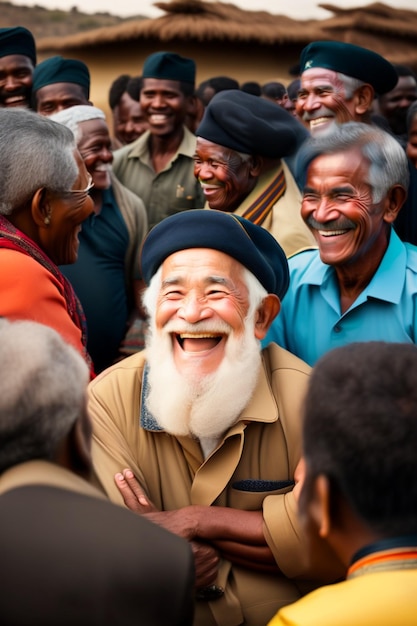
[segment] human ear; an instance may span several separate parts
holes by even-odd
[[[46,188],[39,188],[34,194],[31,201],[31,211],[32,217],[36,225],[41,228],[49,227],[52,212],[52,208],[48,196]]]
[[[252,177],[256,177],[257,179],[261,173],[263,164],[263,160],[262,157],[258,156],[252,156],[251,159],[249,172]]]
[[[387,203],[384,214],[384,221],[388,223],[393,223],[397,217],[399,212],[405,201],[407,196],[406,190],[400,185],[395,185],[388,191],[387,198]]]
[[[371,110],[374,100],[374,91],[372,85],[365,84],[360,87],[356,90],[354,96],[356,101],[355,108],[355,112],[359,115],[363,115],[367,112]]]
[[[310,508],[310,515],[314,520],[317,527],[319,536],[324,539],[328,537],[332,526],[330,507],[330,484],[328,478],[321,473],[315,480],[313,487],[314,496],[311,501]]]
[[[260,340],[261,340],[265,337],[268,330],[274,319],[279,313],[281,306],[279,298],[274,294],[268,294],[264,299],[257,311],[255,321],[255,337]]]

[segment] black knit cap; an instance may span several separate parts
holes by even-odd
[[[147,284],[166,258],[178,251],[194,248],[207,248],[220,251],[234,258],[250,271],[259,281],[268,293],[275,293],[281,300],[288,289],[289,281],[289,274],[286,256],[275,238],[265,229],[239,216],[221,211],[213,210],[192,209],[183,211],[164,219],[151,229],[144,242],[141,255],[142,276]]]
[[[5,28],[0,28],[0,57],[3,57],[11,55],[22,55],[31,59],[33,65],[36,65],[36,49],[34,37],[30,31],[24,27],[20,26],[15,27]]]
[[[185,82],[195,84],[196,67],[195,63],[192,59],[181,56],[175,53],[162,51],[151,54],[146,58],[143,66],[142,75],[143,78],[152,78]]]
[[[33,76],[33,83],[32,90],[35,92],[45,86],[58,83],[73,83],[83,87],[88,99],[90,90],[90,75],[89,70],[86,64],[80,60],[74,59],[66,59],[61,56],[54,56],[43,61],[35,68]]]
[[[265,99],[236,89],[222,91],[214,95],[207,107],[196,131],[196,136],[239,152],[273,158],[280,158],[290,155],[296,150],[300,123],[283,108]]]
[[[398,81],[398,76],[392,64],[380,55],[368,49],[352,44],[335,41],[315,41],[306,46],[301,52],[300,63],[301,73],[312,68],[323,68],[332,70],[360,80],[373,86],[377,94],[382,94],[392,90]]]

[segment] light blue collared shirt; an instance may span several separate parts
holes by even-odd
[[[302,252],[289,259],[290,277],[290,287],[282,302],[282,309],[262,343],[264,347],[272,341],[293,353],[312,366],[326,351],[357,341],[378,341],[416,343],[417,317],[417,247],[408,243],[404,244],[392,229],[388,249],[371,281],[348,310],[342,315],[339,289],[334,267],[322,263],[317,249]]]

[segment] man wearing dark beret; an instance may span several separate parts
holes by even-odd
[[[49,116],[62,110],[77,105],[90,105],[90,74],[87,65],[78,59],[65,59],[60,56],[54,56],[40,63],[36,68],[33,75],[32,106],[37,113],[45,116]]]
[[[264,626],[279,606],[294,601],[303,591],[339,576],[339,565],[322,552],[307,566],[305,558],[306,549],[297,519],[293,475],[300,456],[300,408],[310,370],[303,362],[273,344],[261,352],[260,341],[277,314],[288,286],[288,269],[285,254],[269,231],[239,216],[215,210],[189,210],[164,219],[149,232],[142,249],[142,274],[148,286],[143,299],[150,318],[146,350],[126,359],[102,373],[89,388],[89,410],[94,422],[93,456],[96,474],[109,497],[190,541],[195,555],[196,579],[195,626],[224,626],[229,625]]]
[[[399,79],[392,64],[375,52],[352,44],[335,41],[314,41],[304,48],[300,57],[301,84],[295,109],[313,136],[333,131],[334,125],[353,121],[370,123],[373,103],[375,95],[391,91]]]
[[[299,250],[315,246],[314,239],[300,216],[301,195],[293,176],[284,158],[294,155],[298,146],[308,135],[298,121],[285,110],[266,100],[239,90],[225,90],[215,95],[208,104],[201,122],[196,131],[197,139],[194,172],[203,189],[209,208],[234,213],[266,228],[278,240],[288,257]]]
[[[187,114],[195,108],[194,88],[196,68],[193,60],[171,52],[157,52],[147,57],[142,70],[143,84],[140,94],[140,103],[142,111],[149,125],[149,130],[135,141],[115,152],[114,156],[113,169],[120,181],[143,200],[147,210],[149,227],[153,226],[166,216],[191,208],[202,208],[204,204],[204,197],[200,186],[193,173],[193,157],[195,149],[195,137],[185,125]]]
[[[0,107],[29,107],[32,84],[32,77],[34,68],[36,64],[36,49],[34,37],[29,30],[20,26],[7,28],[0,28]]]
[[[398,76],[394,66],[383,57],[371,50],[347,43],[335,41],[317,41],[311,43],[303,49],[300,59],[301,83],[296,104],[296,112],[309,129],[312,137],[333,132],[338,125],[353,121],[371,124],[374,98],[391,91],[398,82]],[[417,173],[410,162],[409,167],[410,179],[406,201],[394,226],[397,233],[403,241],[417,244]]]

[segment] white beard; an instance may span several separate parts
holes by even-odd
[[[170,434],[191,436],[199,439],[206,455],[213,449],[224,432],[235,423],[252,396],[257,382],[261,366],[260,344],[254,335],[254,317],[245,321],[245,330],[243,336],[236,338],[228,325],[220,326],[211,322],[205,322],[188,325],[168,323],[160,333],[153,326],[147,342],[147,358],[149,365],[149,376],[150,390],[147,400],[147,406],[159,425]],[[214,373],[201,377],[194,361],[192,370],[183,375],[179,373],[174,362],[170,332],[174,331],[179,332],[200,332],[207,331],[227,333],[225,355],[220,365]]]

